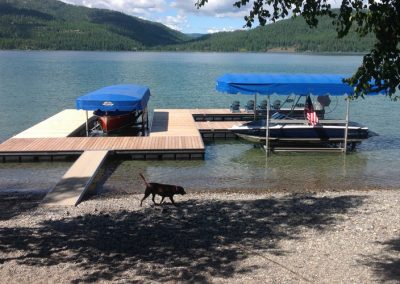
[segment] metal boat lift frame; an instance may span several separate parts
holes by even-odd
[[[332,151],[338,149],[342,151],[340,152],[346,153],[347,151],[348,132],[349,118],[349,108],[350,100],[348,96],[345,100],[346,100],[346,107],[345,124],[344,139],[343,137],[344,142],[342,147],[338,148],[332,148]],[[266,144],[264,147],[265,150],[267,155],[268,155],[271,149],[269,146],[269,129],[270,121],[269,110],[270,108],[268,106],[267,110],[266,121]],[[325,153],[328,150],[324,148],[312,148],[313,151],[324,150]],[[268,96],[267,99],[268,105],[270,100],[270,96]],[[297,149],[292,150],[295,151],[299,149]]]
[[[346,104],[345,128],[342,147],[338,148],[343,153],[347,153],[349,118],[349,111],[350,97],[355,94],[353,87],[343,81],[351,75],[343,74],[225,74],[217,79],[216,89],[221,92],[232,94],[236,94],[255,95],[255,102],[257,98],[257,94],[268,96],[267,103],[268,101],[266,124],[266,142],[265,149],[268,154],[270,150],[269,139],[269,107],[270,95],[274,94],[281,95],[299,94],[303,96],[307,95],[322,96],[326,95],[337,96],[346,96]],[[370,93],[367,95],[381,94],[385,94],[385,90]],[[256,119],[256,105],[254,108],[254,119]]]

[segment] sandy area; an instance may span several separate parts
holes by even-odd
[[[139,208],[140,195],[134,194],[115,197],[96,196],[74,208],[46,208],[37,205],[41,195],[2,195],[0,199],[0,278],[2,283],[63,283],[96,282],[131,283],[178,282],[247,283],[343,283],[400,282],[400,190],[366,191],[329,192],[313,194],[290,194],[268,193],[251,194],[235,193],[194,193],[176,197],[179,207],[168,204],[152,207],[150,198]]]

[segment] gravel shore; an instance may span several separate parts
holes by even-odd
[[[158,206],[152,206],[150,197],[140,208],[141,193],[114,197],[106,196],[95,196],[76,207],[48,208],[38,205],[42,195],[25,193],[20,195],[4,194],[0,196],[0,278],[2,283],[74,283],[83,282],[144,283],[164,282],[261,283],[358,283],[385,282],[400,283],[400,190],[330,192],[299,194],[262,193],[192,193],[174,198],[180,206],[175,207],[168,203]]]

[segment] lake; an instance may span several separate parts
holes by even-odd
[[[251,97],[240,95],[225,95],[215,91],[215,79],[225,73],[269,72],[278,73],[340,73],[351,74],[361,62],[362,56],[340,56],[303,54],[255,53],[175,53],[153,52],[94,52],[0,51],[0,141],[4,141],[13,135],[66,108],[74,108],[76,97],[104,86],[125,83],[135,83],[149,86],[152,94],[149,105],[150,109],[159,108],[227,108],[233,100],[240,100],[243,105]],[[376,96],[351,102],[350,119],[364,124],[379,135],[362,143],[355,152],[346,155],[313,153],[302,154],[298,153],[273,154],[267,159],[263,151],[241,140],[219,141],[206,143],[206,159],[202,161],[131,161],[109,160],[97,188],[106,194],[140,192],[144,187],[137,173],[142,171],[149,180],[183,185],[189,190],[261,190],[299,192],[305,191],[377,188],[397,188],[400,183],[398,171],[400,156],[400,133],[398,104],[383,96]],[[59,161],[51,163],[0,163],[0,190],[47,190],[52,187],[71,165],[71,161]],[[333,111],[328,117],[344,118],[344,97],[332,102]]]

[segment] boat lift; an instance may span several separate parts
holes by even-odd
[[[258,94],[267,96],[268,106],[270,101],[270,95],[293,95],[306,96],[310,95],[317,96],[346,96],[346,113],[344,122],[345,128],[342,147],[338,148],[345,154],[347,150],[349,118],[349,110],[350,98],[354,93],[354,88],[343,81],[350,75],[338,74],[225,74],[217,79],[216,90],[224,93],[235,94],[254,95],[256,100]],[[270,107],[267,107],[266,122],[266,142],[265,149],[268,155],[270,150],[269,143],[269,132],[270,118],[269,111]],[[256,106],[254,112],[254,119],[256,119]],[[373,94],[380,94],[378,93],[370,93]]]
[[[128,112],[136,111],[138,114],[136,119],[141,116],[141,132],[144,137],[148,128],[148,110],[147,106],[150,96],[150,92],[149,87],[130,84],[126,84],[124,85],[115,85],[102,88],[77,98],[76,103],[77,109],[82,109],[86,111],[86,136],[89,136],[89,127],[88,112],[89,110],[94,111],[98,110],[106,112],[107,111],[130,111]]]

